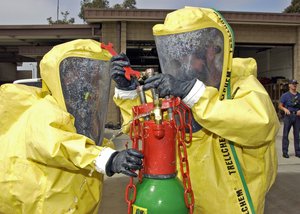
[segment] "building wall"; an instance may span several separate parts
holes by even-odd
[[[243,25],[233,24],[231,26],[233,30],[235,35],[235,39],[236,43],[251,43],[272,44],[295,44],[297,41],[297,27],[287,26],[278,26],[256,25]]]
[[[12,81],[16,80],[17,76],[16,72],[17,68],[16,64],[14,63],[0,63],[0,78],[1,82],[14,82]]]
[[[154,39],[152,31],[153,26],[158,23],[150,22],[144,22],[146,23],[140,22],[128,22],[127,25],[127,40],[132,40],[130,41],[136,40],[153,41]]]
[[[107,44],[109,42],[113,43],[115,51],[120,53],[120,23],[114,22],[106,22],[102,24],[102,42],[106,43]],[[113,98],[115,85],[114,81],[111,81],[111,85],[109,101],[108,106],[108,111],[106,120],[108,124],[118,125],[117,124],[121,122],[120,121],[120,114],[119,110],[115,104],[114,103]]]

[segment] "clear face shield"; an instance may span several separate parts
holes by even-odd
[[[109,62],[86,58],[76,57],[70,57],[63,60],[60,65],[60,77],[62,89],[67,111],[75,117],[75,126],[77,130],[77,133],[84,135],[95,141],[97,145],[101,145],[103,138],[108,105],[110,85]]]
[[[183,80],[190,80],[196,78],[202,81],[206,85],[218,88],[220,84],[222,75],[224,52],[223,54],[224,39],[221,31],[215,28],[205,28],[190,32],[160,36],[155,37],[156,46],[162,72],[163,73],[172,75]]]

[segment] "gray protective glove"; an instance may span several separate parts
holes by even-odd
[[[167,96],[172,95],[176,97],[181,97],[179,98],[184,99],[188,94],[191,90],[196,82],[197,79],[195,79],[187,81],[183,81],[176,78],[169,74],[159,74],[145,80],[145,84],[143,87],[144,90],[149,90],[147,89],[153,88],[157,89],[157,91],[159,95],[159,97],[163,98]]]
[[[124,174],[128,176],[137,177],[137,174],[132,171],[138,170],[142,168],[142,162],[143,154],[136,150],[132,149],[127,149],[122,151],[113,153],[106,164],[106,175],[111,176],[115,173],[120,173]]]
[[[117,88],[123,90],[135,90],[136,88],[136,84],[133,78],[130,79],[132,80],[127,80],[125,77],[125,72],[124,67],[130,66],[130,62],[126,54],[122,53],[120,54],[112,57],[110,61],[111,61],[111,67],[110,72],[111,78],[115,81],[116,85]]]

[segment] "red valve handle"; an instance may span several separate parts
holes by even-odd
[[[137,71],[132,69],[131,67],[127,66],[125,68],[124,66],[125,74],[125,78],[128,80],[130,80],[132,75],[133,76],[139,78],[140,78],[140,72]],[[110,54],[114,56],[118,55],[116,51],[113,48],[113,44],[109,42],[108,45],[106,45],[103,43],[101,43],[101,48],[107,50]]]

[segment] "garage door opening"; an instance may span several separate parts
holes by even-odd
[[[139,71],[143,71],[147,69],[148,68],[152,68],[157,72],[159,72],[159,62],[155,45],[154,41],[127,41],[127,45],[126,54],[130,60],[132,68]]]
[[[251,57],[255,59],[257,63],[258,73],[258,79],[262,80],[264,78],[268,79],[283,77],[281,78],[291,79],[293,76],[293,46],[265,45],[247,45],[237,44],[234,53],[234,57]]]
[[[241,44],[237,44],[236,49],[235,47],[234,57],[251,57],[255,59],[257,63],[257,76],[259,80],[268,92],[276,110],[280,119],[283,116],[278,108],[279,100],[282,94],[288,91],[288,80],[293,78],[293,45],[257,45]]]

